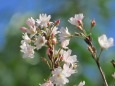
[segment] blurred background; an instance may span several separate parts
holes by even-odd
[[[52,16],[52,21],[59,19],[61,20],[61,23],[59,27],[63,26],[64,27],[68,27],[71,32],[75,31],[75,27],[68,23],[68,19],[76,14],[81,13],[83,13],[85,17],[83,21],[84,21],[85,25],[85,29],[88,31],[90,28],[90,23],[92,19],[96,19],[96,26],[93,30],[93,36],[94,44],[97,48],[97,53],[99,53],[100,49],[99,45],[97,40],[100,35],[105,34],[109,37],[113,37],[115,40],[115,0],[0,0],[0,86],[39,86],[39,84],[43,83],[45,78],[46,79],[49,75],[49,70],[46,64],[45,64],[41,61],[41,57],[45,57],[45,48],[40,49],[36,54],[35,52],[35,58],[31,59],[23,59],[20,50],[20,42],[22,39],[22,32],[18,29],[22,26],[25,26],[25,21],[26,21],[28,17],[33,17],[34,19],[38,18],[38,15],[42,13],[46,13]],[[77,73],[73,75],[69,78],[70,82],[70,83],[65,86],[71,86],[76,85],[81,81],[85,80],[86,81],[86,85],[84,86],[103,86],[103,82],[97,67],[87,49],[87,45],[79,38],[75,38],[77,39],[73,39],[69,46],[73,51],[72,54],[76,54],[77,56],[79,67],[78,65]],[[101,65],[105,73],[109,86],[115,86],[115,80],[113,80],[112,76],[111,76],[115,70],[112,66],[111,61],[113,58],[115,61],[115,46],[112,47],[102,53],[101,61]]]

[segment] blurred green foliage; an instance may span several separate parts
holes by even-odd
[[[23,59],[20,50],[20,43],[22,39],[22,34],[20,30],[18,29],[22,26],[25,26],[25,22],[28,17],[32,16],[35,18],[37,18],[39,14],[30,13],[24,14],[19,14],[17,13],[13,15],[13,16],[7,27],[8,28],[6,34],[6,40],[4,48],[0,51],[0,86],[39,86],[39,84],[44,82],[44,80],[45,78],[46,80],[50,73],[50,70],[49,70],[47,65],[41,61],[41,57],[46,57],[45,51],[46,49],[45,48],[41,49],[35,53],[35,58],[31,59]],[[84,41],[79,38],[73,39],[72,39],[70,44],[69,46],[73,51],[72,53],[77,55],[78,61],[78,73],[77,73],[70,77],[70,83],[66,85],[69,86],[77,85],[80,81],[86,80],[86,85],[84,86],[103,86],[103,82],[97,67],[95,63],[91,57],[87,49],[87,45],[84,42]],[[110,2],[109,0],[84,0],[68,0],[55,12],[50,13],[51,16],[52,14],[52,21],[54,21],[59,18],[61,19],[61,22],[60,27],[62,26],[66,27],[65,26],[69,27],[69,31],[73,32],[75,31],[74,27],[67,22],[68,18],[69,18],[75,14],[78,13],[84,13],[85,16],[86,14],[86,19],[90,11],[92,12],[95,10],[90,10],[87,8],[91,8],[97,1],[97,6],[99,10],[101,17],[103,17],[105,19],[109,18],[110,16],[109,10],[106,5],[106,4]],[[104,52],[101,59],[101,63],[102,67],[105,72],[107,80],[109,84],[109,86],[112,86],[113,81],[114,82],[112,77],[111,76],[111,75],[114,71],[114,69],[111,64],[110,61],[111,60],[106,59],[109,57],[108,56],[113,57],[114,54],[105,54],[110,51],[104,51]],[[94,43],[98,50],[98,54],[99,52],[99,45],[97,41],[97,38],[101,32],[100,31],[99,29],[96,29],[100,26],[96,25],[98,26],[94,28],[94,31],[93,40],[96,42]],[[90,24],[90,20],[85,19],[84,21],[86,24],[86,28],[89,28]],[[53,0],[52,3],[53,5]],[[112,53],[114,52],[109,52]],[[107,55],[107,58],[104,57],[106,57]]]

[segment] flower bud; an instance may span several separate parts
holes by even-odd
[[[55,22],[55,26],[59,25],[60,23],[60,19],[59,19]]]
[[[27,30],[27,28],[26,27],[22,27],[19,29],[23,32],[26,32]]]
[[[53,39],[55,35],[52,33],[51,36]]]
[[[60,60],[63,60],[63,57],[61,55]]]
[[[94,27],[96,24],[95,20],[93,19],[91,22],[91,27]]]
[[[50,26],[50,22],[48,22],[47,25]]]
[[[52,43],[55,45],[57,43],[57,39],[55,37],[52,39]]]
[[[84,29],[79,25],[78,24],[77,28],[82,31]]]
[[[85,41],[88,45],[92,46],[92,40],[91,36],[88,36],[84,39]]]
[[[80,20],[77,21],[78,25],[83,26],[83,22]]]

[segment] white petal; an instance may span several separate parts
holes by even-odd
[[[61,47],[67,49],[68,47],[67,46],[69,45],[69,41],[71,40],[65,40],[61,42]]]
[[[81,82],[80,82],[78,86],[84,86],[85,85],[85,81]]]
[[[109,38],[108,40],[105,34],[101,35],[103,36],[98,37],[98,41],[100,45],[103,49],[106,49],[112,46],[113,46],[114,42],[113,38]]]

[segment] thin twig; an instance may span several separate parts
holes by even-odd
[[[100,65],[99,58],[95,59],[94,59],[97,65],[102,77],[104,82],[104,86],[108,86],[108,84],[104,73]],[[94,58],[96,58],[95,56]]]

